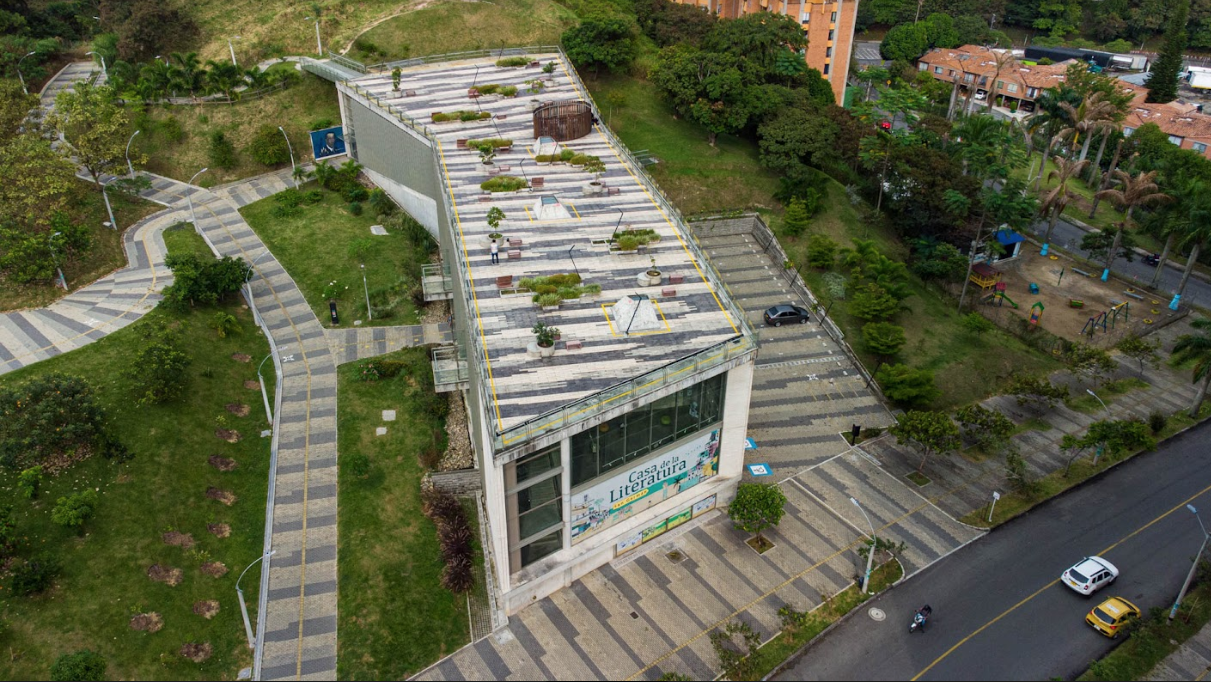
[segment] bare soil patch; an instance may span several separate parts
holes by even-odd
[[[259,390],[260,386],[260,382],[256,380],[244,380],[244,388],[251,390]]]
[[[191,534],[176,532],[178,531],[170,531],[162,535],[163,542],[168,545],[173,546],[178,546],[184,549],[190,549],[196,544]]]
[[[201,572],[209,576],[216,578],[224,576],[228,571],[227,567],[221,562],[213,561],[204,563],[200,567]]]
[[[241,440],[242,436],[239,431],[219,428],[215,430],[215,436],[230,443],[234,443]]]
[[[214,523],[212,524],[207,524],[208,531],[217,537],[222,538],[226,538],[230,536],[231,532],[231,528],[229,524],[223,523]]]
[[[180,584],[183,580],[183,572],[180,568],[175,568],[153,564],[147,571],[148,576],[155,581],[164,583],[169,586],[175,586]]]
[[[216,500],[228,506],[233,505],[238,499],[234,494],[229,491],[222,490],[215,487],[209,487],[206,492],[206,497],[210,499]]]
[[[195,663],[202,663],[209,659],[213,653],[213,646],[208,642],[204,643],[190,643],[183,645],[180,651],[180,655]]]
[[[220,471],[225,472],[231,471],[238,467],[238,462],[233,459],[216,455],[211,455],[208,460],[209,464]]]
[[[131,620],[129,625],[131,629],[138,631],[143,631],[151,633],[159,631],[163,626],[163,617],[158,613],[152,612],[134,615]]]
[[[239,417],[245,417],[249,415],[250,411],[250,407],[246,404],[230,403],[225,406],[225,408],[228,412]]]
[[[252,359],[250,355],[243,353],[233,353],[230,357],[234,360],[245,363],[249,363]]]
[[[220,608],[218,600],[204,600],[196,602],[193,606],[193,612],[209,620],[219,613]]]

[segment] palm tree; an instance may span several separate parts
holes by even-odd
[[[1077,107],[1065,102],[1060,103],[1060,107],[1065,111],[1072,122],[1071,126],[1062,131],[1065,137],[1072,137],[1074,146],[1079,141],[1081,134],[1086,135],[1077,160],[1085,161],[1093,135],[1113,125],[1112,119],[1119,112],[1112,102],[1103,101],[1103,93],[1095,92],[1087,96]]]
[[[1048,184],[1058,178],[1057,184],[1046,193],[1040,202],[1039,210],[1041,215],[1050,215],[1049,224],[1044,239],[1044,252],[1046,252],[1049,239],[1058,219],[1075,194],[1069,184],[1072,179],[1078,177],[1089,161],[1076,161],[1060,157],[1056,162],[1056,169],[1051,171],[1047,175]]]
[[[167,95],[170,90],[175,69],[167,64],[159,60],[155,60],[140,69],[139,80],[140,88],[145,82],[147,91],[152,92],[161,97]],[[147,101],[154,98],[147,96]]]
[[[1101,200],[1097,193],[1108,188],[1110,182],[1118,166],[1125,138],[1120,137],[1116,146],[1115,152],[1112,158],[1108,173],[1102,176],[1101,180],[1095,192],[1094,199],[1088,216],[1091,220],[1095,217],[1098,206]],[[1134,154],[1138,157],[1138,151]]]
[[[212,92],[221,92],[230,101],[234,103],[236,96],[236,89],[247,84],[243,70],[237,66],[225,61],[208,60],[207,64],[209,68],[207,79],[207,91]]]
[[[1130,228],[1133,212],[1138,206],[1151,205],[1172,200],[1170,196],[1160,191],[1155,181],[1158,171],[1139,172],[1134,178],[1124,171],[1116,170],[1114,176],[1121,186],[1120,188],[1101,190],[1097,195],[1116,203],[1122,211],[1125,207],[1125,214],[1120,230],[1116,231],[1114,241],[1106,259],[1102,281],[1108,280],[1112,265],[1117,256],[1123,231]]]
[[[1158,288],[1169,257],[1176,242],[1182,241],[1199,225],[1211,224],[1211,197],[1206,182],[1197,178],[1188,178],[1173,191],[1175,201],[1159,216],[1161,233],[1167,237],[1150,284],[1151,288]]]
[[[1211,197],[1204,191],[1196,197],[1188,197],[1181,206],[1181,217],[1179,221],[1183,246],[1189,246],[1190,252],[1176,294],[1179,299],[1183,295],[1190,276],[1204,246],[1211,237]]]
[[[958,154],[962,160],[963,174],[968,175],[970,166],[975,165],[977,177],[985,178],[990,174],[1001,153],[1011,142],[1006,134],[1007,125],[991,116],[976,116],[965,118],[953,131],[960,142]]]
[[[198,56],[196,52],[185,53],[175,52],[170,55],[172,60],[178,64],[173,71],[173,86],[189,91],[192,98],[196,92],[204,89],[207,73],[202,67]]]
[[[1205,399],[1211,379],[1211,320],[1205,319],[1198,319],[1191,322],[1191,326],[1200,333],[1183,335],[1177,339],[1172,356],[1180,362],[1194,360],[1192,382],[1200,384],[1189,413],[1191,418],[1197,419],[1201,406]]]

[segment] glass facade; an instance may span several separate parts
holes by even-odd
[[[563,534],[561,447],[558,443],[516,462],[513,466],[515,483],[509,493],[509,513],[514,525],[516,541],[511,549],[516,553],[520,566],[525,566],[562,548]]]
[[[722,419],[723,414],[725,375],[718,375],[575,435],[571,439],[571,486],[574,488],[628,464]]]

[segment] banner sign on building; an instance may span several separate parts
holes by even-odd
[[[716,505],[717,495],[712,495],[694,504],[692,508],[693,516],[696,517],[713,509]]]
[[[576,543],[597,532],[678,494],[717,474],[719,458],[719,430],[715,429],[699,436],[657,458],[648,460],[636,467],[605,479],[589,488],[572,494],[571,511],[571,539]]]
[[[313,159],[320,160],[332,156],[345,155],[346,149],[342,127],[331,128],[309,132],[313,149]]]

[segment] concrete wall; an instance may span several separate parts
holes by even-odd
[[[465,469],[461,470],[429,473],[429,477],[435,488],[457,495],[466,495],[479,492],[482,487],[482,477],[480,471],[476,469]]]

